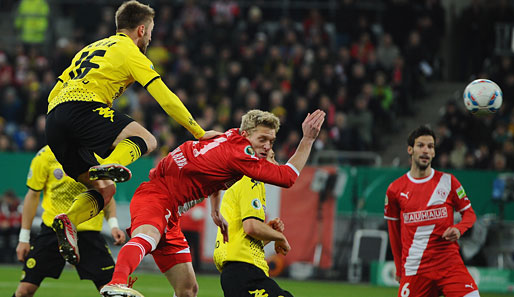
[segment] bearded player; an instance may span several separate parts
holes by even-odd
[[[443,295],[447,297],[480,297],[476,284],[466,268],[459,253],[459,246],[457,242],[461,235],[472,226],[476,219],[476,215],[466,194],[461,184],[453,175],[435,170],[430,166],[435,154],[435,134],[431,129],[425,126],[420,126],[411,133],[408,138],[408,153],[411,157],[411,166],[410,171],[390,184],[387,190],[385,204],[385,217],[388,221],[389,237],[396,267],[396,278],[400,283],[398,296],[405,297],[437,297]],[[460,212],[462,219],[459,224],[454,224],[454,211]]]

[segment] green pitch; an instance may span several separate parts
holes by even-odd
[[[392,296],[397,296],[397,289],[393,288],[385,288],[366,285],[356,285],[339,282],[305,281],[295,281],[283,279],[277,279],[280,286],[288,290],[296,297],[352,297],[375,296],[379,297]],[[40,297],[67,297],[71,296],[76,297],[99,296],[92,282],[88,281],[80,281],[75,271],[70,269],[65,269],[59,280],[49,278],[44,281],[40,289],[36,292],[35,296]],[[172,290],[166,279],[162,275],[154,273],[145,273],[136,271],[135,275],[139,278],[133,287],[148,297],[168,297],[173,296]],[[13,266],[0,266],[0,296],[12,296],[16,288],[21,275],[21,267]],[[198,297],[224,297],[219,284],[219,279],[217,275],[199,275],[197,276],[200,289]],[[481,293],[481,297],[504,297],[509,295],[499,294]]]

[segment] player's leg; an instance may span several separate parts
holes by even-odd
[[[163,272],[175,291],[175,296],[180,297],[196,297],[198,293],[198,285],[192,264],[192,259],[189,246],[184,236],[179,227],[179,223],[172,220],[169,220],[167,227],[167,231],[164,239],[159,246],[158,251],[154,252],[152,255],[161,272]]]
[[[169,282],[173,287],[175,292],[175,296],[180,297],[196,297],[198,293],[198,286],[192,264],[191,262],[187,262],[174,265],[173,267],[164,273]]]
[[[63,257],[72,264],[78,264],[80,256],[78,246],[75,226],[97,215],[110,200],[115,192],[114,182],[108,180],[90,181],[88,173],[90,167],[99,164],[94,154],[105,155],[110,149],[117,135],[128,125],[134,121],[127,116],[114,111],[102,115],[94,110],[107,108],[105,104],[94,102],[71,103],[60,104],[47,116],[46,131],[47,141],[56,158],[63,167],[67,175],[82,183],[87,187],[87,191],[78,195],[70,208],[66,213],[56,216],[53,226],[58,237]]]
[[[57,240],[52,229],[43,224],[42,225],[40,233],[36,236],[32,242],[32,247],[27,256],[24,264],[22,278],[15,292],[14,296],[19,297],[33,296],[39,287],[44,278],[47,277],[58,278],[63,270],[65,263],[57,248]]]
[[[81,256],[82,260],[76,267],[80,279],[85,279],[92,280],[98,290],[99,290],[111,280],[115,264],[106,241],[99,231],[84,231],[78,233],[79,241],[79,247],[81,251]]]
[[[157,146],[157,142],[154,136],[147,130],[137,122],[131,122],[121,131],[112,144],[114,149],[110,155],[102,161],[101,165],[94,166],[89,169],[90,178],[94,180],[99,179],[115,179],[119,174],[118,170],[121,168],[118,165],[126,166],[137,160],[141,156],[154,150]]]
[[[449,297],[478,297],[480,296],[477,285],[465,266],[462,264],[448,269],[439,271],[440,278],[437,279],[437,286],[444,296]]]
[[[433,279],[431,274],[422,274],[418,275],[408,276],[403,276],[400,281],[400,285],[398,293],[398,297],[437,297],[439,296],[436,282]]]
[[[156,192],[157,186],[150,182],[142,184],[136,191],[130,205],[131,221],[131,227],[128,231],[132,238],[123,246],[118,255],[112,279],[109,283],[99,291],[104,296],[140,296],[138,292],[133,289],[129,288],[129,277],[139,264],[144,256],[155,251],[163,233],[170,213],[164,205],[164,201],[168,201],[167,194]]]

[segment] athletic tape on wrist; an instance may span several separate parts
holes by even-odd
[[[111,217],[113,218],[109,218],[107,222],[110,228],[111,229],[115,228],[119,228],[119,226],[118,221],[116,217]]]
[[[25,229],[21,228],[20,230],[19,237],[19,242],[28,243],[30,242],[30,231],[29,229]]]

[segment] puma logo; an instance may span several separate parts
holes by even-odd
[[[465,284],[465,288],[469,288],[474,289],[473,284]]]
[[[404,198],[409,199],[408,194],[409,196],[409,192],[403,193],[402,191],[400,194],[400,197],[406,197]]]

